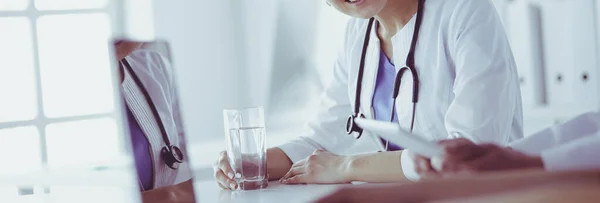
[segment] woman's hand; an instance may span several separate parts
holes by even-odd
[[[214,174],[215,179],[216,179],[218,184],[221,188],[226,189],[235,190],[237,187],[237,183],[232,179],[236,176],[230,164],[228,158],[227,153],[226,151],[222,151],[219,156],[218,160],[213,164]]]
[[[288,173],[281,178],[280,182],[284,184],[300,184],[304,183],[321,184],[328,184],[349,183],[348,173],[350,160],[350,157],[336,155],[332,153],[321,150],[317,150],[312,155],[305,159],[294,164]]]

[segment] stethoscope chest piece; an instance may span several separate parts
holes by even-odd
[[[352,135],[356,138],[354,139],[358,139],[362,136],[363,130],[363,129],[358,126],[355,121],[357,117],[358,118],[365,118],[365,116],[364,115],[359,113],[360,114],[355,115],[352,115],[348,117],[346,127],[346,131],[348,135]]]
[[[184,158],[183,153],[179,147],[172,145],[170,146],[166,146],[162,148],[161,153],[163,159],[168,167],[172,169],[178,169],[180,163],[182,163]]]

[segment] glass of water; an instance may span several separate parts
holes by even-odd
[[[242,190],[252,190],[264,188],[268,186],[266,147],[266,136],[264,116],[264,112],[262,107],[255,108],[228,110],[224,110],[224,121],[227,149],[227,153],[230,164],[235,173],[234,179],[238,184],[238,188]]]

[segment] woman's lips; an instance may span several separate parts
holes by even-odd
[[[346,3],[356,6],[358,6],[365,2],[365,0],[345,0]]]

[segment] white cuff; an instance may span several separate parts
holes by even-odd
[[[401,166],[405,177],[409,180],[413,181],[417,181],[420,179],[420,175],[416,172],[413,159],[410,155],[411,152],[407,149],[401,153],[400,162],[401,160]]]

